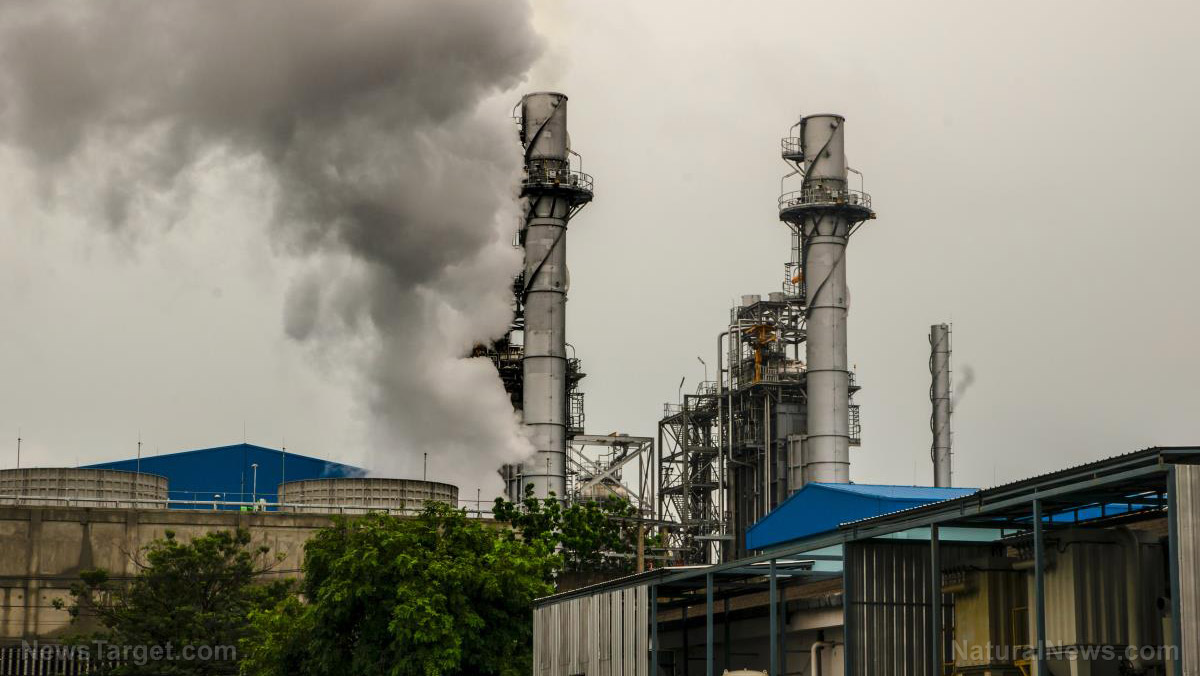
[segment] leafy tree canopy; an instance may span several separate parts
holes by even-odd
[[[497,497],[493,507],[493,515],[499,521],[511,524],[528,541],[535,541],[560,552],[564,570],[588,572],[609,571],[630,572],[634,569],[638,526],[637,511],[627,499],[612,495],[600,500],[581,501],[564,507],[553,495],[541,500],[533,495],[533,485],[527,485],[521,503],[512,503]]]
[[[100,629],[73,639],[103,664],[93,673],[174,675],[179,674],[237,674],[237,643],[244,637],[252,611],[273,607],[288,595],[290,581],[261,582],[261,575],[269,570],[267,547],[252,548],[250,533],[243,529],[210,533],[182,543],[171,530],[149,544],[134,561],[140,570],[131,578],[119,578],[102,569],[86,570],[70,591],[73,601],[68,610],[74,619]],[[57,608],[69,607],[59,598],[53,603]]]
[[[254,631],[245,643],[243,673],[258,676],[329,676],[354,675],[429,676],[473,675],[524,676],[531,671],[532,601],[553,591],[551,580],[559,561],[542,539],[517,539],[511,531],[490,526],[446,505],[431,502],[417,519],[402,519],[379,514],[353,519],[339,519],[334,526],[319,533],[306,546],[303,591],[306,603],[291,598],[270,611],[253,614]]]

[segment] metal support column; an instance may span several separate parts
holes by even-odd
[[[938,524],[933,524],[930,530],[930,549],[931,559],[929,583],[930,587],[930,601],[931,609],[929,622],[930,626],[930,665],[929,670],[930,676],[941,676],[942,650],[942,616],[943,612],[942,603],[941,580],[940,534]]]
[[[843,676],[853,676],[855,665],[854,661],[853,642],[856,638],[853,632],[852,624],[853,618],[853,589],[850,574],[850,567],[852,563],[852,557],[848,554],[851,544],[848,540],[842,547],[843,615]]]
[[[1042,503],[1041,499],[1033,499],[1033,529],[1034,551],[1035,589],[1034,603],[1036,634],[1036,657],[1037,669],[1036,676],[1049,676],[1046,664],[1046,651],[1045,584],[1044,574],[1045,562]]]
[[[681,627],[683,651],[683,676],[690,676],[690,650],[688,624],[688,606],[686,600],[682,608],[681,619],[682,617]],[[674,659],[672,668],[674,669]]]
[[[651,644],[650,659],[650,672],[651,676],[657,676],[659,663],[658,613],[658,597],[656,585],[650,585],[648,590],[650,597]]]
[[[710,572],[706,577],[706,676],[714,676],[714,655],[713,646],[714,636],[713,613],[713,576]]]
[[[1181,546],[1178,517],[1178,475],[1176,466],[1172,466],[1169,471],[1168,488],[1168,526],[1170,578],[1169,582],[1171,595],[1171,617],[1172,635],[1169,640],[1174,644],[1176,654],[1174,660],[1176,671],[1169,676],[1180,676],[1183,672],[1184,661],[1182,651],[1184,647],[1182,629],[1181,580],[1179,559]]]
[[[723,667],[725,671],[731,670],[731,629],[729,615],[730,600],[727,595],[723,600],[723,633],[724,637],[723,644]]]
[[[770,645],[769,676],[779,676],[778,665],[779,644],[778,643],[777,620],[777,577],[776,560],[771,558],[769,566],[769,606],[770,620],[769,624],[770,638]]]

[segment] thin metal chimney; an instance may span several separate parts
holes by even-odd
[[[932,434],[931,456],[934,470],[934,486],[939,487],[950,487],[952,483],[952,437],[951,418],[952,412],[951,389],[951,330],[948,324],[937,324],[931,326],[929,337],[931,347],[930,366],[931,379],[930,398],[932,409],[930,423]]]
[[[533,484],[536,497],[543,498],[552,493],[562,500],[566,494],[566,450],[568,426],[568,367],[565,336],[565,311],[568,281],[566,261],[566,235],[568,223],[575,213],[592,199],[592,177],[571,169],[569,159],[571,152],[567,130],[567,97],[561,93],[545,92],[527,94],[521,101],[519,119],[520,138],[525,150],[525,173],[520,192],[528,204],[521,236],[524,253],[523,283],[520,291],[524,308],[523,417],[537,455],[517,467],[516,495],[509,498],[518,500],[526,485]]]
[[[847,356],[847,328],[848,298],[845,255],[849,237],[860,223],[875,217],[868,194],[848,188],[844,139],[845,119],[839,115],[823,114],[803,117],[793,129],[799,126],[799,136],[782,139],[783,157],[803,176],[802,189],[782,194],[779,201],[780,217],[801,238],[801,268],[806,306],[806,364],[807,428],[801,451],[804,482],[849,483],[850,413],[850,378]]]

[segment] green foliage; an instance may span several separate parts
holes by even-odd
[[[493,528],[443,504],[430,503],[417,519],[401,519],[380,514],[342,521],[316,535],[306,546],[303,591],[306,603],[288,599],[271,611],[254,613],[252,635],[245,643],[243,673],[256,676],[375,676],[525,675],[531,672],[532,601],[553,591],[550,581],[558,561],[541,540],[520,540],[510,531]]]
[[[121,664],[96,673],[127,674],[237,674],[236,647],[248,627],[250,614],[256,610],[273,607],[289,594],[289,581],[259,582],[259,576],[268,569],[267,547],[253,548],[247,530],[211,532],[188,542],[180,542],[171,530],[144,548],[141,559],[134,559],[140,571],[131,578],[116,578],[103,569],[85,570],[70,591],[73,601],[68,610],[76,621],[98,623],[103,629],[77,637],[74,641],[99,658],[121,650]],[[193,651],[202,646],[212,649],[211,659],[179,659],[189,647]],[[53,604],[60,609],[68,605],[59,598]]]
[[[604,499],[575,503],[564,508],[553,495],[540,500],[533,495],[533,485],[527,485],[522,500],[518,505],[497,497],[493,507],[493,514],[496,520],[510,524],[522,534],[522,538],[558,550],[565,570],[585,572],[607,571],[632,572],[635,567],[637,528],[637,511],[627,499],[609,495]]]

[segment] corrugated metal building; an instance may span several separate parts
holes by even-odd
[[[277,486],[288,481],[328,478],[362,477],[367,473],[363,468],[245,443],[226,446],[188,451],[94,464],[86,467],[148,473],[167,477],[171,508],[198,508],[211,509],[213,501],[232,502],[252,502],[263,500],[269,503],[277,502]],[[204,502],[208,504],[189,505],[188,501]]]
[[[896,511],[890,501],[923,497],[887,487],[810,491],[826,500],[797,499],[769,530],[780,542],[748,557],[716,565],[661,569],[540,599],[535,606],[535,676],[641,676],[715,675],[726,669],[748,669],[774,676],[1039,676],[1139,674],[1145,676],[1200,676],[1200,525],[1200,447],[1156,447]],[[579,609],[594,608],[601,598],[621,598],[622,643],[595,633]],[[872,503],[887,512],[853,520],[842,511]],[[578,656],[613,655],[596,666]],[[820,531],[822,520],[842,522]]]

